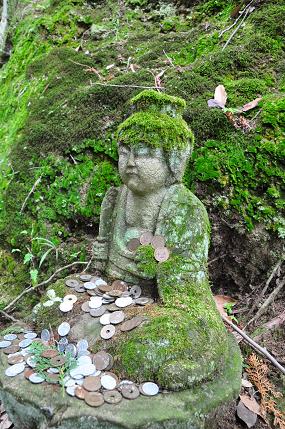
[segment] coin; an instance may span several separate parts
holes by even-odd
[[[83,275],[79,275],[81,276],[79,277],[81,281],[86,282],[90,281],[92,277],[90,274],[81,274]]]
[[[65,313],[71,311],[73,309],[73,305],[72,302],[67,301],[63,301],[60,305],[59,308],[61,311]]]
[[[75,357],[77,353],[77,350],[75,345],[70,343],[66,345],[65,350],[65,354],[67,355],[68,353],[71,357]]]
[[[141,245],[146,245],[151,244],[152,238],[153,240],[153,234],[149,231],[147,231],[142,234],[141,235],[139,239]]]
[[[94,290],[87,290],[88,295],[91,296],[96,296],[96,289]]]
[[[67,287],[74,288],[79,285],[79,282],[75,279],[67,279],[65,282],[65,284]]]
[[[70,386],[66,388],[66,393],[70,396],[74,397],[75,395],[75,391],[77,387],[76,385],[74,386]]]
[[[65,303],[65,301],[69,302],[73,304],[76,302],[77,302],[77,296],[73,294],[69,294],[65,296],[64,296],[63,300]]]
[[[15,364],[22,363],[24,361],[24,357],[21,355],[18,355],[14,356],[8,357],[8,361],[9,365],[13,365]]]
[[[85,389],[81,386],[77,386],[75,389],[75,396],[79,399],[83,399],[85,398],[85,394],[87,393]]]
[[[121,297],[121,296],[123,292],[124,291],[116,290],[111,290],[108,292],[109,296],[116,298]]]
[[[122,399],[122,395],[116,390],[108,390],[110,391],[103,392],[103,396],[106,403],[113,404],[118,404]]]
[[[41,354],[41,357],[48,358],[53,358],[57,356],[59,355],[57,354],[59,354],[57,350],[53,349],[48,349],[44,350]]]
[[[85,402],[89,405],[93,407],[98,407],[104,404],[104,398],[102,394],[97,392],[87,392],[85,396]]]
[[[135,285],[131,287],[130,292],[130,296],[134,299],[136,299],[140,297],[142,292],[140,286],[136,285]]]
[[[140,394],[139,390],[136,386],[135,384],[126,384],[122,386],[121,386],[120,390],[123,397],[127,399],[136,399]]]
[[[11,341],[0,341],[0,348],[6,348],[10,346],[11,346],[12,342],[11,344]]]
[[[83,387],[88,391],[97,391],[100,389],[101,385],[101,380],[99,376],[89,376],[84,380],[83,385]]]
[[[79,283],[78,287],[77,285],[74,290],[76,291],[74,292],[80,293],[84,293],[86,290],[84,286],[85,285],[80,285]]]
[[[133,303],[133,299],[130,297],[121,297],[116,299],[115,303],[118,307],[123,308],[128,306],[132,304]]]
[[[50,334],[49,330],[45,329],[43,329],[41,333],[41,339],[42,341],[47,342],[50,340]]]
[[[120,309],[115,305],[117,304],[111,304],[107,306],[107,310],[111,312],[117,311]],[[105,306],[104,308],[106,308]]]
[[[109,325],[110,323],[110,313],[107,313],[103,314],[100,318],[100,323],[103,325]]]
[[[29,376],[29,381],[34,384],[39,384],[45,381],[44,377],[37,373],[34,373]]]
[[[133,252],[137,250],[137,249],[141,244],[139,240],[140,239],[135,238],[131,239],[127,244],[127,247],[130,252]]]
[[[151,243],[154,249],[164,247],[165,245],[165,240],[163,236],[159,235],[154,235],[151,241]]]
[[[81,310],[84,312],[89,313],[91,309],[90,309],[89,305],[89,301],[85,301],[81,306]]]
[[[88,365],[92,364],[92,358],[89,356],[80,356],[77,360],[78,365],[80,366],[84,365]]]
[[[89,281],[85,283],[84,284],[84,288],[88,290],[92,290],[96,289],[96,285],[95,282]]]
[[[101,307],[95,309],[91,309],[89,308],[90,311],[90,315],[93,317],[100,317],[106,312],[106,308],[105,306],[101,306]]]
[[[110,319],[110,324],[118,324],[122,322],[125,318],[125,315],[123,311],[114,311],[110,316],[109,321]]]
[[[112,284],[112,289],[114,290],[118,290],[123,292],[127,290],[128,290],[128,286],[127,285],[124,281],[120,280],[115,280]]]
[[[146,383],[142,383],[139,387],[142,394],[146,396],[154,396],[158,394],[159,390],[159,388],[157,384],[152,382],[144,382]]]
[[[26,332],[28,333],[24,334],[24,338],[29,339],[35,339],[37,336],[38,335],[34,332]]]
[[[103,339],[107,340],[113,337],[116,331],[115,326],[111,325],[105,325],[101,330],[100,335]]]
[[[24,373],[24,377],[27,379],[29,379],[30,375],[34,374],[36,372],[32,369],[30,368],[26,368],[28,369],[25,369]]]
[[[17,335],[15,334],[7,334],[5,335],[4,335],[3,339],[7,341],[15,341],[13,340],[17,339]]]
[[[120,328],[120,329],[122,332],[129,331],[135,328],[141,324],[144,319],[142,317],[138,316],[137,316],[133,318],[129,320],[128,320],[121,325]]]
[[[112,288],[112,286],[107,284],[102,284],[98,286],[98,289],[102,292],[109,292]]]
[[[96,368],[96,369],[101,371],[106,369],[109,366],[110,362],[110,355],[107,353],[103,351],[100,351],[93,356],[93,362]]]
[[[90,309],[94,309],[98,308],[102,306],[102,299],[103,298],[95,296],[97,297],[92,297],[90,298],[89,305]]]
[[[20,347],[16,345],[12,345],[4,349],[3,350],[5,354],[12,354],[17,353],[20,349]]]
[[[58,367],[64,365],[66,361],[66,358],[63,356],[59,355],[57,356],[56,356],[52,358],[51,358],[50,362],[53,367]]]
[[[107,283],[101,278],[97,278],[95,281],[96,286],[98,287],[102,285],[107,285]]]
[[[93,374],[96,370],[96,368],[94,364],[88,364],[80,366],[80,370],[79,368],[80,373],[84,376],[89,376]]]
[[[138,305],[144,306],[145,305],[149,303],[150,303],[150,299],[146,297],[142,297],[135,299],[135,303]]]
[[[168,259],[170,255],[169,250],[165,247],[159,247],[155,248],[154,256],[157,261],[160,262],[165,262],[163,261],[169,260]]]
[[[79,340],[77,344],[77,348],[79,352],[80,351],[87,350],[89,346],[88,341],[85,339],[81,339],[83,340]]]
[[[15,364],[9,367],[5,370],[5,375],[11,377],[13,377],[23,372],[25,368],[26,363],[25,362],[21,362],[16,364]]]
[[[28,356],[26,360],[26,362],[31,368],[35,368],[37,364],[37,362],[35,356]]]
[[[68,322],[64,322],[60,324],[58,328],[58,334],[62,337],[67,336],[70,331],[70,324]]]
[[[117,385],[117,381],[113,376],[104,374],[104,375],[101,376],[101,381],[102,387],[108,390],[112,390],[115,389],[116,385]]]
[[[47,372],[47,373],[54,374],[58,374],[60,372],[58,368],[54,368],[52,367],[48,369]]]
[[[19,346],[19,347],[24,348],[25,348],[31,345],[33,341],[32,339],[24,339],[20,341]]]
[[[59,374],[52,373],[48,373],[50,374],[47,374],[46,379],[47,382],[53,384],[57,384],[59,381]]]
[[[105,371],[108,371],[112,369],[114,362],[114,360],[112,356],[108,353],[107,353],[109,356],[109,363],[107,367],[106,366]]]

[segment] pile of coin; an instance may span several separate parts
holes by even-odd
[[[153,235],[151,231],[147,231],[142,233],[140,237],[131,239],[128,243],[127,247],[130,252],[134,252],[142,245],[151,245],[154,250],[154,258],[159,262],[163,262],[169,259],[170,254],[169,250],[165,245],[165,238],[161,235]]]

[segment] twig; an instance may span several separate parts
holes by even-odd
[[[250,344],[253,348],[259,352],[264,356],[276,367],[284,374],[285,374],[285,368],[281,365],[278,362],[266,349],[262,347],[246,334],[245,333],[244,331],[240,329],[234,324],[226,318],[227,317],[222,316],[222,319],[244,338],[244,340]]]
[[[226,48],[229,44],[239,29],[242,25],[246,18],[250,12],[250,9],[247,9],[243,17],[243,18],[240,23],[235,30],[234,30],[225,44],[222,49],[222,51],[226,49]]]
[[[102,77],[95,67],[92,67],[88,65],[77,62],[70,59],[69,60],[69,61],[77,65],[79,65],[83,67],[86,67],[85,71],[87,72],[91,72],[95,73],[98,77],[100,79],[102,79]]]
[[[253,123],[253,122],[261,112],[262,110],[261,108],[253,117],[249,122],[251,123],[249,124]]]
[[[0,309],[0,314],[2,314],[5,318],[9,319],[14,322],[19,323],[20,321],[12,316],[6,313],[5,311],[1,310]]]
[[[91,86],[94,85],[99,85],[109,87],[117,87],[128,88],[126,87],[133,88],[150,89],[164,89],[164,87],[148,86],[133,85],[113,84],[106,84],[98,82],[91,82]]]
[[[175,64],[174,66],[172,59],[169,57],[165,51],[164,49],[163,52],[170,64],[173,68],[175,68]]]
[[[84,272],[86,272],[89,268],[91,264],[94,257],[94,255],[92,255],[85,268],[83,271]]]
[[[42,176],[42,174],[35,182],[32,188],[25,199],[22,205],[20,212],[20,214],[22,214],[26,206],[28,200],[35,190],[36,186],[37,187],[41,180]]]
[[[223,254],[215,258],[208,262],[208,266],[212,264],[218,260],[224,258],[226,255],[226,253]]]
[[[26,289],[20,294],[11,302],[5,307],[3,311],[7,311],[9,309],[20,299],[25,295],[31,291],[33,291],[42,286],[44,286],[48,284],[56,275],[62,271],[63,271],[76,265],[85,265],[89,262],[85,262],[77,261],[60,268],[53,273],[48,279],[34,286],[32,286]]]
[[[221,32],[219,34],[219,38],[226,32],[228,31],[235,26],[244,13],[250,6],[253,2],[255,0],[251,0],[249,4],[247,5],[246,6],[241,12],[236,20],[235,20],[233,24],[232,24]]]

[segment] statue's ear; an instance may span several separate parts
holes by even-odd
[[[172,182],[168,184],[172,184],[181,182],[184,174],[187,163],[192,151],[192,149],[189,145],[186,149],[180,150],[171,150],[168,154],[167,152],[168,164],[171,175],[169,182]]]

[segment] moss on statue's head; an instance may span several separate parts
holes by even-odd
[[[176,150],[186,150],[191,151],[194,140],[193,134],[182,117],[183,110],[186,106],[185,101],[180,98],[171,96],[152,90],[147,90],[138,94],[137,96],[130,100],[130,104],[137,110],[118,127],[118,138],[119,144],[131,145],[134,146],[142,143],[155,148],[161,148],[167,151]]]

